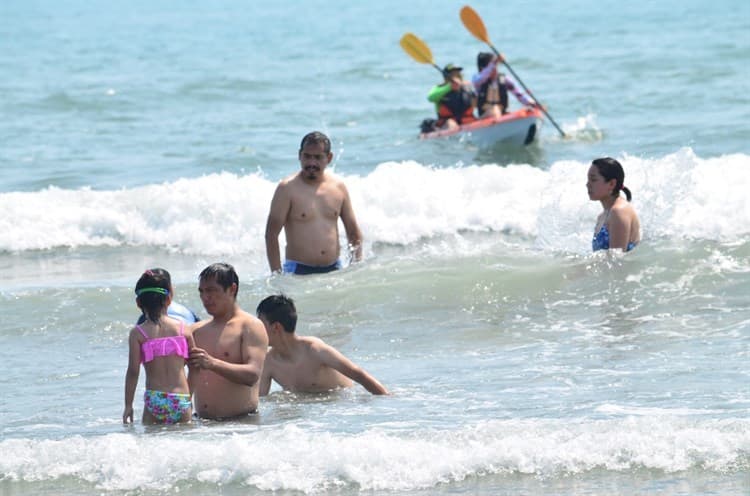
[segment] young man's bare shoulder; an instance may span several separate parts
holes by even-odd
[[[330,346],[321,339],[317,337],[313,336],[299,336],[298,341],[304,345],[306,350],[310,353],[316,354],[330,347]]]

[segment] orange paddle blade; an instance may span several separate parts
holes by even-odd
[[[401,47],[415,60],[420,63],[427,64],[434,64],[432,54],[429,46],[415,35],[411,33],[407,33],[401,38],[400,43]]]
[[[487,44],[491,44],[485,25],[481,18],[474,9],[467,5],[462,8],[460,12],[460,17],[462,22],[469,32],[481,41]]]

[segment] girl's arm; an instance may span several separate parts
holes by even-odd
[[[135,328],[131,330],[129,338],[129,353],[128,366],[125,381],[125,392],[124,397],[125,407],[123,413],[123,423],[133,423],[133,403],[135,392],[137,386],[140,368],[141,353],[137,330]]]

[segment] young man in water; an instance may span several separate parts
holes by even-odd
[[[266,358],[260,382],[260,396],[268,395],[272,379],[286,390],[298,392],[324,392],[334,389],[351,387],[354,380],[376,395],[389,394],[388,390],[372,376],[363,369],[352,362],[334,348],[316,337],[295,335],[297,312],[292,299],[282,295],[274,295],[266,298],[258,305],[256,313],[265,327],[271,349]]]
[[[358,226],[348,191],[343,181],[326,172],[326,168],[333,158],[330,141],[327,136],[319,132],[312,132],[303,137],[298,155],[302,170],[280,182],[272,199],[265,232],[267,258],[272,272],[280,272],[282,268],[278,237],[283,227],[286,238],[284,272],[298,274],[326,273],[341,268],[338,219],[342,219],[352,256],[357,261],[361,259],[362,235]]]
[[[256,412],[259,398],[259,381],[268,346],[268,339],[262,323],[255,317],[243,311],[236,302],[239,282],[237,274],[231,264],[217,263],[209,266],[201,272],[199,286],[200,299],[211,319],[199,322],[191,328],[197,346],[190,351],[189,364],[190,368],[189,381],[194,397],[195,412],[200,417],[218,419],[238,417]]]

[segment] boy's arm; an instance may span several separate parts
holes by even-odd
[[[321,342],[321,347],[318,353],[319,357],[323,363],[338,371],[364,387],[371,393],[377,395],[386,395],[391,393],[375,378],[363,369],[354,363],[333,347]]]
[[[269,394],[272,378],[272,373],[271,369],[272,367],[267,358],[264,361],[263,369],[261,375],[259,389],[259,396],[265,396]]]

